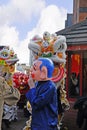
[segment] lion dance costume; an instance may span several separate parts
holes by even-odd
[[[70,107],[69,103],[66,97],[65,85],[66,71],[65,67],[66,61],[66,53],[65,53],[67,48],[66,41],[66,40],[65,36],[61,35],[57,36],[56,34],[51,34],[48,32],[44,32],[43,35],[43,37],[41,37],[38,35],[36,35],[31,39],[29,44],[28,47],[30,49],[32,57],[31,62],[32,64],[33,60],[38,59],[40,57],[45,57],[49,58],[53,61],[55,66],[53,75],[52,80],[56,85],[58,92],[58,101],[59,105],[58,110],[59,108],[58,112],[59,110],[58,118],[59,122],[58,126],[60,127],[64,112],[65,111],[69,109]],[[27,126],[26,129],[27,130]]]
[[[12,76],[15,71],[15,64],[18,60],[17,56],[14,52],[12,48],[11,50],[8,46],[0,46],[0,130],[1,130],[2,119],[5,120],[3,119],[10,121],[15,120],[13,119],[17,118],[17,107],[16,105],[20,98],[20,92],[18,91],[19,90],[13,87],[13,83]]]

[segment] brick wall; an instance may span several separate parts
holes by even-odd
[[[82,21],[86,19],[87,17],[87,13],[80,13],[79,17],[79,21]]]
[[[74,0],[73,5],[73,24],[75,24],[84,20],[85,20],[85,19],[87,16],[87,0]]]
[[[79,4],[80,7],[87,7],[87,0],[78,0],[80,1]]]

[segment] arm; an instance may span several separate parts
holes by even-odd
[[[74,85],[77,85],[78,81],[75,77],[75,79],[72,78],[72,81]]]
[[[55,91],[55,87],[54,87],[50,85],[51,86],[47,86],[47,83],[46,85],[42,87],[41,85],[41,87],[40,94],[36,94],[36,88],[34,88],[30,89],[28,93],[26,95],[27,99],[29,100],[32,107],[32,108],[36,109],[40,109],[50,103],[51,103],[52,98],[55,93],[56,95]],[[46,86],[48,87],[45,87]]]
[[[18,101],[20,98],[20,94],[18,90],[14,88],[9,86],[3,77],[0,76],[0,130],[1,130],[1,126],[3,111],[3,106],[5,102],[7,105],[15,105]]]
[[[8,85],[4,78],[0,77],[1,81],[1,85],[0,86],[2,90],[2,94],[4,102],[5,103],[8,105],[14,105],[19,101],[20,97],[20,93],[17,88],[11,87]]]

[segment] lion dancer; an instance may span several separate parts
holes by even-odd
[[[17,115],[16,114],[14,110],[13,109],[15,108],[15,109],[18,107],[16,107],[18,100],[19,102],[20,96],[20,91],[19,93],[18,89],[17,89],[13,87],[12,76],[13,72],[14,74],[15,68],[15,64],[18,60],[16,54],[14,54],[14,51],[9,49],[9,47],[5,46],[0,46],[0,130],[1,130],[2,123],[2,119],[5,120],[10,121],[14,119],[12,118],[16,118]],[[9,118],[9,114],[11,114],[11,115]],[[12,111],[13,110],[13,112],[14,113],[11,113]],[[11,112],[9,111],[10,109],[11,111]]]
[[[56,64],[55,67],[54,75],[57,73],[60,73],[58,77],[54,76],[53,77],[53,79],[52,79],[56,85],[57,89],[57,93],[58,105],[58,126],[59,130],[60,130],[60,129],[62,126],[62,121],[64,116],[64,112],[70,108],[69,102],[68,101],[66,97],[65,84],[65,80],[66,76],[65,72],[64,68],[65,70],[64,65],[65,64]],[[56,67],[57,65],[57,69]]]
[[[66,97],[65,84],[66,72],[65,68],[66,60],[66,54],[65,54],[67,47],[66,43],[66,39],[65,36],[60,35],[60,36],[55,35],[57,34],[51,34],[48,32],[44,32],[43,35],[43,37],[41,37],[38,35],[36,35],[31,39],[28,47],[30,50],[34,60],[40,58],[38,57],[43,57],[51,59],[53,61],[55,68],[54,66],[54,70],[52,80],[56,85],[58,94],[58,101],[59,105],[58,112],[59,110],[58,118],[59,122],[58,125],[60,130],[60,128],[61,122],[64,115],[64,111],[68,110],[70,106],[68,101]],[[32,60],[31,62],[33,62]]]

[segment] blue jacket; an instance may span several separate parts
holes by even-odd
[[[48,80],[49,81],[43,81],[37,82],[35,86],[37,87],[31,89],[27,92],[26,96],[30,103],[32,107],[32,115],[31,130],[57,130],[58,117],[58,113],[57,109],[58,111],[57,100],[57,91],[55,85],[52,81]]]

